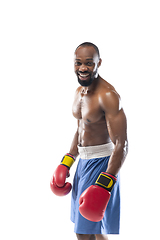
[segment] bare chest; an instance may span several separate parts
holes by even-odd
[[[97,95],[89,95],[87,96],[82,94],[78,94],[75,99],[73,104],[72,113],[73,111],[73,116],[78,119],[82,119],[87,123],[93,123],[97,122],[101,119],[104,114],[100,107]]]

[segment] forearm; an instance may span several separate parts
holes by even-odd
[[[106,172],[112,174],[116,176],[118,173],[123,164],[125,159],[128,152],[128,142],[127,140],[123,143],[121,143],[117,141],[115,145],[115,147],[113,151],[109,160],[108,166]]]
[[[75,157],[77,157],[79,153],[78,152],[78,145],[77,147],[78,143],[78,130],[77,130],[74,136],[70,149],[69,153],[71,154]]]

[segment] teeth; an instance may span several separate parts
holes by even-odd
[[[85,77],[89,76],[89,74],[80,74],[81,77]]]

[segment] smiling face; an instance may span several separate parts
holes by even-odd
[[[87,87],[91,85],[94,79],[98,77],[98,67],[100,66],[101,62],[101,60],[98,55],[94,47],[90,46],[80,46],[75,52],[74,66],[75,72],[78,78],[78,82],[79,82],[81,86],[83,86]]]

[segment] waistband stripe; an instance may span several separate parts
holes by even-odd
[[[114,148],[114,144],[111,142],[106,144],[101,145],[91,146],[84,147],[78,146],[78,151],[81,159],[88,159],[97,158],[106,157],[111,155]]]

